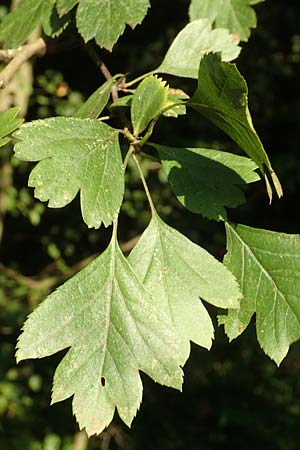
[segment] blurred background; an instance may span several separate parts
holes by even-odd
[[[104,250],[110,238],[110,229],[88,230],[81,220],[78,198],[64,209],[51,209],[33,198],[33,191],[26,186],[31,165],[12,158],[12,149],[8,144],[0,154],[0,450],[225,450],[230,449],[299,450],[300,432],[300,343],[293,344],[288,356],[279,368],[262,353],[255,336],[255,320],[238,340],[229,344],[222,328],[216,329],[216,338],[211,352],[192,346],[190,359],[185,367],[185,381],[182,393],[158,385],[142,374],[145,398],[130,431],[117,418],[101,436],[87,439],[84,432],[80,432],[72,414],[70,400],[49,407],[52,377],[62,354],[36,361],[25,361],[17,366],[14,357],[15,344],[24,319],[46,295]],[[253,31],[238,60],[238,67],[248,82],[250,107],[255,125],[282,183],[285,195],[270,206],[262,182],[251,185],[247,192],[247,204],[229,213],[229,219],[252,226],[290,233],[299,233],[298,194],[300,190],[299,148],[300,114],[300,2],[296,0],[274,0],[257,5],[258,28]],[[72,24],[59,39],[49,41],[47,54],[24,65],[8,88],[0,94],[0,109],[5,110],[11,103],[20,105],[27,120],[58,115],[70,116],[104,80],[91,55],[95,51],[101,56],[112,73],[129,73],[130,79],[158,66],[174,37],[187,22],[188,0],[152,0],[149,13],[141,26],[132,31],[128,29],[116,45],[113,54],[90,47],[88,53]],[[225,252],[224,225],[206,220],[183,209],[171,192],[158,163],[145,159],[143,164],[159,214],[170,224],[221,259]],[[198,114],[191,112],[188,117],[160,119],[152,140],[167,145],[183,145],[239,151],[229,139]],[[126,254],[149,221],[150,211],[135,169],[129,165],[127,173],[127,186],[120,222],[119,238]],[[170,85],[191,94],[195,87],[195,81],[166,77]],[[7,13],[11,3],[1,0],[0,19]],[[215,322],[217,310],[210,309]]]

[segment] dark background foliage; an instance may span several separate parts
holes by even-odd
[[[88,230],[81,220],[78,199],[62,210],[49,209],[32,198],[34,193],[26,187],[30,165],[11,159],[11,148],[7,146],[0,156],[0,167],[8,169],[11,181],[0,195],[5,195],[6,205],[3,236],[1,245],[0,288],[0,450],[69,450],[73,449],[180,450],[258,449],[295,450],[299,448],[300,398],[300,359],[299,344],[294,344],[288,356],[279,369],[261,351],[255,338],[255,320],[239,340],[229,344],[222,329],[217,329],[215,343],[210,353],[192,345],[191,357],[185,368],[185,381],[182,393],[156,385],[144,375],[144,401],[130,432],[117,418],[101,436],[80,444],[77,426],[72,416],[71,400],[49,407],[52,376],[62,354],[39,361],[26,361],[17,366],[14,359],[14,346],[24,319],[49,291],[69,277],[93,256],[101,252],[108,242],[110,230]],[[298,0],[274,0],[257,5],[258,25],[238,60],[238,66],[248,82],[250,105],[255,124],[283,184],[285,195],[283,200],[275,200],[269,207],[263,184],[257,183],[247,190],[247,204],[229,213],[230,219],[249,225],[284,232],[299,233],[300,225],[297,210],[300,182],[299,159],[300,97],[299,87],[300,61],[300,4]],[[55,115],[71,115],[91,92],[103,82],[103,77],[72,26],[59,39],[49,42],[47,55],[34,61],[33,92],[30,99],[27,120]],[[155,0],[143,24],[133,31],[127,30],[111,53],[95,49],[113,73],[129,73],[130,78],[157,67],[172,40],[187,21],[188,1]],[[146,160],[143,164],[159,211],[166,221],[220,258],[225,254],[225,238],[223,225],[205,220],[184,210],[175,199],[156,163]],[[239,151],[226,136],[192,111],[188,117],[161,120],[152,139],[164,144],[211,147]],[[120,241],[126,243],[143,231],[149,219],[148,206],[135,170],[129,166],[126,192],[120,225]],[[169,77],[170,84],[192,94],[196,82]]]

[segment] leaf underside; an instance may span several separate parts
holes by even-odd
[[[4,145],[10,141],[10,139],[9,135],[13,132],[22,124],[23,120],[22,118],[17,117],[19,112],[19,108],[18,107],[14,107],[2,113],[0,113],[0,147]]]
[[[264,351],[279,365],[287,353],[290,345],[300,338],[300,235],[291,235],[252,228],[241,225],[232,225],[227,222],[226,227],[228,252],[224,260],[225,265],[236,277],[240,284],[243,295],[240,311],[229,309],[227,316],[220,317],[220,323],[225,324],[225,330],[230,339],[234,339],[242,333],[248,325],[252,316],[256,312],[256,326],[258,341]]]
[[[236,58],[239,54],[241,49],[229,34],[228,30],[224,29],[218,29],[212,30],[211,25],[207,19],[200,19],[190,23],[176,36],[169,49],[161,65],[156,70],[156,72],[165,73],[177,76],[193,78],[198,78],[199,63],[205,54],[212,52],[221,52],[223,61],[230,61]]]
[[[256,27],[257,23],[256,15],[254,10],[250,5],[258,2],[251,2],[251,0],[192,0],[189,9],[189,16],[191,21],[202,18],[208,18],[212,24],[219,28],[226,28],[232,33],[236,34],[242,41],[247,41],[250,35],[251,29]]]

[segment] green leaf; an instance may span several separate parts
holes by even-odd
[[[80,0],[57,0],[57,8],[60,13],[61,16],[69,12],[79,1]]]
[[[221,52],[223,60],[228,61],[236,58],[239,54],[241,49],[232,38],[227,29],[218,29],[212,30],[211,25],[207,19],[201,19],[189,23],[176,37],[170,47],[162,63],[156,71],[157,72],[166,73],[177,76],[194,78],[198,77],[199,62],[205,54],[212,52]]]
[[[264,175],[268,169],[278,196],[282,197],[282,191],[280,183],[272,168],[270,161],[258,136],[253,126],[251,116],[248,107],[248,91],[246,82],[234,64],[226,63],[221,61],[219,55],[206,55],[200,64],[198,80],[198,87],[194,95],[187,104],[202,114],[231,137],[248,155],[257,165]],[[269,195],[271,198],[271,191]]]
[[[10,137],[8,137],[11,133],[17,129],[22,123],[23,119],[18,117],[19,109],[18,107],[14,107],[4,112],[0,113],[0,147],[4,146],[6,144],[10,141]]]
[[[145,16],[149,7],[149,0],[79,0],[77,12],[77,26],[80,33],[86,42],[94,38],[101,47],[111,50],[113,46],[125,29],[125,25],[127,24],[133,27],[137,24],[141,23]]]
[[[176,103],[177,105],[170,109],[167,110],[162,114],[167,117],[172,117],[177,118],[179,114],[180,115],[184,115],[186,114],[186,110],[185,101],[189,99],[189,96],[183,91],[184,90],[171,88],[169,87],[168,91],[168,95],[164,105],[163,104],[163,109],[164,109]],[[178,103],[182,103],[183,104],[178,104]]]
[[[35,196],[42,201],[49,201],[49,207],[62,207],[70,203],[75,197],[80,189],[81,193],[81,208],[84,221],[90,227],[99,228],[102,221],[106,227],[110,225],[118,213],[122,202],[124,190],[124,177],[122,161],[118,140],[118,131],[95,119],[86,119],[57,117],[44,120],[38,120],[24,125],[13,135],[21,141],[15,145],[15,154],[19,159],[27,161],[40,161],[32,171],[29,178],[29,186],[35,187]]]
[[[256,313],[256,326],[258,341],[265,352],[279,365],[288,352],[289,345],[300,338],[300,235],[291,235],[252,228],[241,225],[226,224],[227,240],[227,246],[228,252],[224,261],[229,270],[235,275],[240,284],[244,298],[241,302],[241,307],[239,311],[229,309],[227,316],[220,317],[220,323],[225,325],[225,330],[230,339],[234,339],[244,331],[254,313]]]
[[[140,83],[133,96],[131,106],[131,115],[134,133],[137,137],[142,131],[144,131],[149,123],[163,108],[167,98],[168,92],[168,87],[166,86],[166,82],[155,76],[149,76]]]
[[[238,308],[241,294],[233,276],[224,266],[205,250],[190,241],[176,230],[168,226],[154,213],[150,224],[130,254],[129,261],[143,284],[157,302],[158,309],[163,312],[167,312],[181,340],[181,356],[184,363],[190,354],[190,341],[209,349],[211,345],[214,333],[213,325],[209,316],[199,297],[216,306]]]
[[[38,25],[42,24],[46,34],[50,36],[58,36],[69,23],[69,17],[59,18],[55,5],[55,0],[23,0],[17,8],[5,16],[0,25],[0,40],[4,45],[5,48],[16,48],[22,44],[30,35]]]
[[[73,395],[73,410],[81,428],[85,427],[89,435],[100,433],[111,422],[116,407],[122,420],[129,426],[137,412],[142,398],[142,384],[139,374],[140,369],[159,383],[179,389],[182,383],[182,372],[179,366],[177,338],[167,317],[155,307],[155,302],[146,290],[123,255],[113,237],[112,242],[104,253],[47,298],[29,317],[25,324],[18,342],[17,360],[45,357],[66,348],[71,348],[56,369],[52,397],[52,403],[64,400]]]
[[[116,100],[110,105],[110,108],[121,107],[130,107],[132,102],[133,94],[129,94],[122,97],[120,97]]]
[[[257,167],[250,159],[224,152],[210,149],[194,148],[174,148],[155,144],[151,144],[158,152],[162,161],[163,168],[167,175],[172,188],[179,201],[187,208],[193,212],[201,214],[209,219],[220,220],[226,219],[226,213],[225,206],[233,208],[245,202],[245,198],[241,188],[245,183],[249,183],[259,180],[258,174],[254,172]]]
[[[112,78],[107,81],[95,91],[79,109],[75,114],[74,117],[83,118],[94,118],[94,119],[98,118],[107,104],[113,86],[116,81]]]
[[[196,0],[192,0],[190,4],[189,11],[190,20],[193,21],[202,18],[207,18],[219,28],[227,28],[232,33],[237,34],[242,41],[247,41],[250,35],[250,29],[256,27],[257,23],[256,15],[254,9],[249,5],[257,3],[262,0]]]
[[[16,48],[22,44],[39,24],[42,16],[44,4],[48,5],[49,1],[54,5],[55,0],[23,0],[17,8],[5,16],[0,25],[0,40],[4,45],[5,48]]]

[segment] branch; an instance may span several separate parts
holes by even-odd
[[[0,89],[6,88],[6,86],[24,62],[25,62],[29,59],[34,55],[46,50],[46,46],[45,42],[41,37],[31,44],[26,45],[22,47],[19,52],[8,64],[0,73]]]

